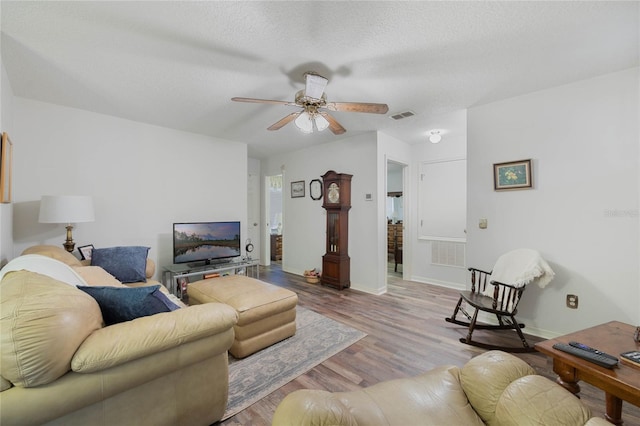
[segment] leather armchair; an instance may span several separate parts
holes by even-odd
[[[474,358],[461,368],[454,366],[442,366],[416,377],[386,381],[357,391],[332,393],[319,390],[298,390],[286,396],[276,409],[272,423],[277,426],[328,425],[459,425],[553,425],[599,426],[610,425],[603,418],[592,418],[589,409],[576,397],[552,381],[539,375],[526,363],[513,355],[498,351],[490,351]]]

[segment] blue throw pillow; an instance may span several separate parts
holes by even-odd
[[[100,266],[112,275],[122,283],[142,282],[146,282],[146,265],[149,248],[138,246],[121,246],[123,247],[100,248],[94,248],[92,252],[91,266]]]
[[[132,320],[139,317],[148,316],[164,312],[169,312],[180,308],[166,297],[160,290],[160,285],[129,288],[106,286],[78,286],[77,288],[92,296],[99,304],[105,324],[109,325]]]

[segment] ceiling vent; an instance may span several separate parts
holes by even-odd
[[[406,112],[397,113],[390,116],[391,119],[395,120],[399,120],[410,117],[415,115],[415,113],[411,111],[404,111]]]

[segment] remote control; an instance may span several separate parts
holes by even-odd
[[[581,343],[573,341],[570,341],[568,345],[581,349],[610,358],[614,360],[618,361],[618,358],[614,356],[604,352],[598,350]]]
[[[621,361],[629,363],[627,364],[632,365],[635,367],[640,367],[640,351],[629,351],[620,354],[622,358]]]
[[[609,357],[586,350],[579,348],[567,344],[559,343],[553,344],[553,348],[573,355],[586,360],[594,363],[600,366],[607,368],[612,369],[618,365],[618,361]]]

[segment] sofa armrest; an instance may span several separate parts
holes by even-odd
[[[237,321],[237,312],[228,305],[213,303],[201,305],[192,306],[174,311],[138,318],[134,320],[112,325],[95,331],[80,345],[72,360],[71,365],[73,371],[83,373],[91,373],[112,367],[190,342],[231,330]]]
[[[426,424],[439,425],[483,425],[482,421],[472,408],[459,382],[459,367],[445,365],[431,370],[418,376],[385,381],[354,391],[330,393],[323,391],[299,390],[292,392],[278,405],[271,424],[279,426],[290,425],[308,426],[329,425],[410,425],[421,421]]]
[[[325,425],[338,426],[353,426],[357,425],[357,421],[351,414],[348,408],[332,393],[320,390],[310,390],[303,389],[294,392],[286,396],[278,406],[272,420],[272,426],[295,426],[308,425],[321,426]]]
[[[536,374],[535,370],[522,360],[511,354],[495,350],[484,353],[473,358],[462,367],[460,375],[460,380],[465,393],[474,409],[485,423],[490,424],[494,422],[496,406],[505,389],[514,381],[522,377]]]
[[[495,425],[549,425],[553,424],[564,425],[584,425],[591,417],[590,410],[577,398],[571,393],[556,383],[540,375],[528,375],[520,378],[509,384],[499,399],[495,411]]]

